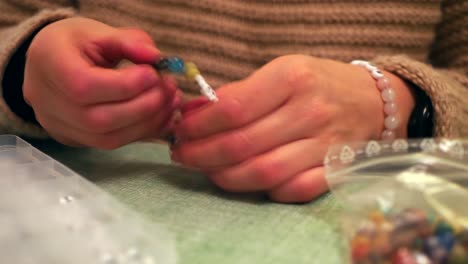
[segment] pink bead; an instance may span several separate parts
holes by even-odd
[[[382,134],[382,139],[385,140],[391,140],[395,139],[396,136],[394,131],[390,130],[384,130]]]
[[[384,111],[386,115],[391,115],[396,113],[397,111],[397,107],[396,103],[392,102],[387,102],[389,103],[385,103],[384,107]]]
[[[389,78],[384,77],[377,80],[377,85],[378,89],[382,91],[386,89],[390,88],[390,83],[388,79]]]
[[[386,102],[393,102],[396,96],[396,94],[394,90],[390,88],[388,89],[386,89],[381,92],[381,96],[385,103]]]
[[[393,130],[397,128],[398,127],[400,123],[399,119],[395,116],[393,115],[391,115],[386,117],[384,123],[385,123],[385,127],[389,130]]]
[[[400,248],[393,254],[392,259],[392,264],[418,264],[415,259],[414,257],[408,249],[404,248]]]

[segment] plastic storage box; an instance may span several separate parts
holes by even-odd
[[[20,264],[27,263],[80,263],[104,263],[108,264],[127,263],[166,263],[171,264],[176,262],[176,256],[174,242],[168,231],[156,224],[146,221],[85,179],[16,136],[0,135],[0,262]]]

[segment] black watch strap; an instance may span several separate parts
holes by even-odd
[[[434,124],[433,123],[433,108],[432,103],[428,95],[423,91],[419,88],[412,85],[415,98],[415,106],[411,114],[408,124],[407,130],[408,138],[423,138],[432,137],[433,135]]]

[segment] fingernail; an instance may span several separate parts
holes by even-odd
[[[200,108],[210,102],[206,97],[202,97],[195,99],[186,103],[182,105],[180,109],[182,114],[185,115],[192,111],[193,111]]]
[[[158,62],[160,60],[161,56],[159,49],[157,49],[154,45],[148,44],[144,44],[144,48],[154,56],[154,62]]]
[[[178,108],[179,108],[181,101],[182,100],[178,97],[174,97],[172,100],[172,101],[169,106],[169,109],[172,111]]]

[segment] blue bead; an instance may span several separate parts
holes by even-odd
[[[455,239],[452,233],[448,232],[447,232],[437,236],[440,244],[442,246],[448,251],[451,251],[454,245],[455,241]]]
[[[178,74],[184,74],[185,70],[185,65],[183,60],[177,57],[172,57],[168,58],[168,67],[171,72]]]

